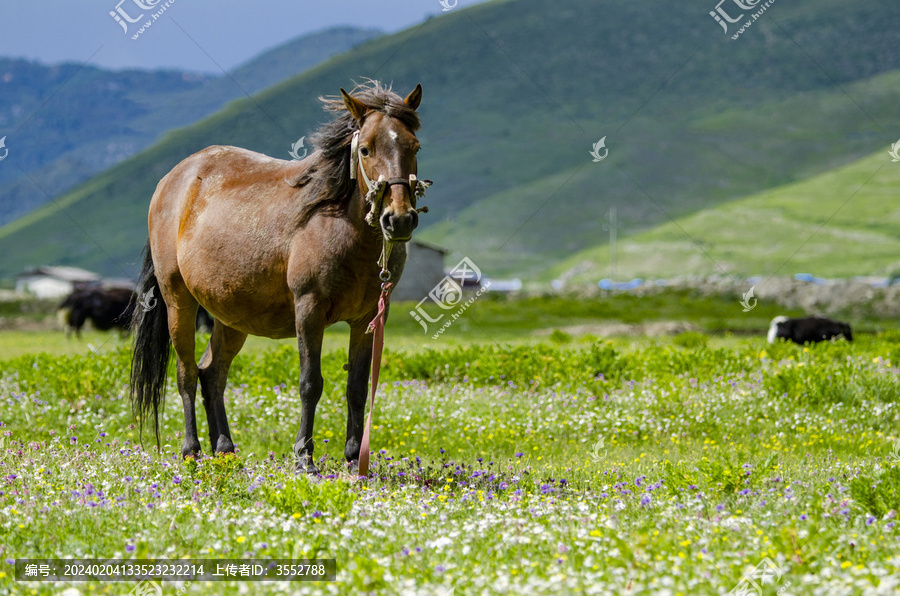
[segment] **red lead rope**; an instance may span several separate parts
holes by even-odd
[[[369,327],[373,332],[373,344],[370,407],[366,421],[361,443],[358,461],[358,475],[365,478],[368,474],[370,454],[370,440],[371,424],[374,408],[384,341],[384,329],[387,305],[391,289],[393,284],[385,282],[382,286],[382,291],[379,301],[378,312]]]

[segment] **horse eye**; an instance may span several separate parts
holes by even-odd
[[[369,155],[369,149],[365,147],[361,147],[363,148],[360,148],[360,154],[364,157],[368,157]]]

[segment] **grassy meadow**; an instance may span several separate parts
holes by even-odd
[[[900,500],[899,333],[882,321],[856,322],[856,339],[802,347],[791,344],[765,345],[763,330],[772,314],[765,304],[745,315],[735,300],[671,294],[589,300],[540,298],[480,300],[438,340],[430,340],[400,304],[394,305],[375,416],[372,475],[363,482],[348,473],[342,458],[346,416],[343,336],[331,333],[323,363],[325,388],[316,419],[316,454],[323,474],[319,478],[295,477],[289,453],[299,421],[296,352],[291,342],[253,341],[233,365],[226,397],[236,456],[181,460],[182,412],[172,381],[161,420],[161,450],[146,432],[143,443],[126,401],[130,347],[115,335],[84,338],[96,349],[77,351],[64,338],[46,342],[51,353],[17,353],[6,333],[0,333],[0,592],[20,594],[126,594],[135,584],[16,582],[12,560],[24,558],[335,558],[337,581],[305,584],[274,583],[160,582],[164,594],[280,593],[339,594],[724,594],[758,584],[765,594],[895,594],[899,588],[900,534],[895,526]],[[590,323],[654,319],[688,321],[698,329],[673,336],[609,338],[571,332]]]

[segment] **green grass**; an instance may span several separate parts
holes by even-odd
[[[132,273],[146,234],[147,206],[157,183],[179,160],[210,144],[233,144],[280,157],[299,136],[312,133],[326,117],[315,97],[349,86],[351,79],[370,75],[391,82],[401,92],[423,83],[420,175],[437,181],[429,196],[430,215],[422,218],[422,236],[472,258],[491,276],[535,274],[576,252],[605,242],[602,219],[610,206],[617,205],[625,235],[710,207],[822,173],[868,155],[896,139],[884,131],[899,127],[894,98],[898,75],[890,53],[871,50],[871,39],[890,38],[898,7],[891,3],[806,0],[777,6],[739,42],[727,41],[709,16],[663,0],[642,3],[571,1],[564,10],[538,0],[509,0],[453,11],[396,34],[380,37],[246,100],[236,101],[209,119],[168,134],[157,145],[95,177],[57,199],[54,204],[0,230],[0,276],[12,276],[27,265],[50,263],[78,265],[118,276]],[[606,134],[611,157],[599,164],[590,162],[589,146]],[[681,271],[676,262],[668,275]]]
[[[236,456],[181,461],[182,408],[170,379],[161,419],[162,451],[141,438],[127,402],[128,346],[114,340],[97,352],[70,355],[30,354],[0,359],[0,592],[57,595],[69,585],[13,582],[12,558],[335,558],[337,582],[305,585],[309,593],[507,594],[624,593],[723,594],[767,557],[780,569],[772,593],[783,587],[828,593],[894,592],[900,542],[895,517],[900,505],[900,417],[895,400],[900,386],[900,330],[803,347],[785,343],[766,345],[763,337],[693,331],[672,337],[599,339],[558,329],[585,320],[675,318],[709,323],[702,329],[753,329],[765,322],[763,305],[746,315],[727,299],[692,299],[686,293],[660,297],[618,296],[607,301],[565,299],[479,300],[467,312],[470,331],[453,335],[456,324],[436,341],[423,341],[417,324],[395,304],[374,418],[372,478],[362,483],[345,470],[342,457],[346,416],[344,350],[328,348],[323,358],[324,394],[318,406],[315,437],[322,478],[294,477],[289,454],[299,418],[296,351],[290,342],[252,344],[235,360],[226,394],[229,421],[238,451]],[[164,593],[219,594],[238,590],[236,583],[164,583]],[[120,594],[131,584],[73,583],[84,594]],[[282,593],[288,585],[267,583],[248,586],[254,593]],[[481,341],[474,329],[477,320],[503,341]],[[531,334],[541,326],[558,330],[541,341]],[[205,419],[201,410],[198,429],[208,454]],[[881,321],[861,321],[856,327],[883,325]]]
[[[591,341],[591,325],[622,323],[629,324],[658,321],[683,321],[710,332],[764,333],[773,317],[780,314],[800,314],[799,311],[785,311],[772,304],[761,305],[749,313],[742,313],[736,297],[700,297],[686,291],[666,292],[643,297],[625,293],[589,300],[572,297],[540,296],[513,299],[502,295],[488,293],[479,298],[460,319],[436,340],[432,338],[437,325],[428,333],[409,315],[416,303],[391,303],[391,312],[386,329],[387,346],[411,350],[426,348],[446,349],[475,344],[511,343],[516,344],[538,342],[542,334],[579,326],[586,329],[572,339],[578,342]],[[81,339],[65,337],[63,331],[0,331],[0,359],[41,352],[53,355],[82,355],[116,349],[128,345],[130,341],[114,333],[97,332],[86,329]],[[27,318],[40,321],[52,318],[56,303],[24,302],[0,303],[0,316]],[[324,351],[347,350],[350,329],[343,323],[326,330]],[[277,346],[295,346],[295,339],[275,340],[250,336],[243,349],[243,353],[258,354]],[[866,321],[859,330],[892,329],[893,321]],[[200,333],[197,340],[198,352],[205,348],[208,337]]]
[[[536,344],[548,339],[562,345],[582,346],[605,337],[604,329],[616,330],[616,324],[634,325],[658,322],[677,322],[689,325],[705,333],[703,341],[713,346],[727,344],[731,335],[764,337],[772,318],[779,315],[800,316],[803,311],[783,308],[773,303],[761,303],[749,313],[743,313],[738,301],[740,296],[701,296],[691,291],[667,289],[643,296],[624,292],[588,299],[571,296],[547,296],[511,297],[490,292],[483,295],[466,310],[464,315],[436,339],[432,339],[438,325],[433,323],[428,333],[408,314],[417,306],[411,302],[392,302],[386,330],[387,349],[416,350],[447,350],[474,345],[523,345]],[[86,328],[81,339],[66,336],[61,330],[23,331],[0,331],[0,360],[35,353],[44,353],[55,356],[98,354],[130,346],[130,339],[115,333],[98,332]],[[46,327],[56,302],[0,302],[0,315],[41,322]],[[860,318],[849,313],[837,313],[852,324],[855,335],[900,329],[900,323],[892,319]],[[249,336],[242,350],[243,354],[258,355],[277,347],[295,348],[296,339],[275,340]],[[324,351],[346,351],[349,340],[349,328],[344,324],[338,324],[325,331]],[[643,340],[634,336],[615,336],[616,343],[626,349],[631,344],[640,345]],[[196,341],[198,355],[203,352],[209,336],[201,333]],[[696,340],[690,332],[675,339],[685,346]]]
[[[0,418],[4,432],[0,541],[4,557],[163,558],[335,558],[339,569],[336,584],[308,584],[309,593],[394,593],[413,586],[416,592],[571,594],[592,588],[614,593],[722,594],[766,557],[784,573],[775,589],[789,584],[833,594],[865,587],[890,591],[900,546],[893,520],[900,505],[900,469],[891,452],[898,433],[896,360],[900,355],[896,334],[802,348],[784,343],[763,349],[761,340],[730,340],[724,348],[709,348],[699,333],[690,339],[645,341],[625,353],[606,341],[583,346],[482,347],[389,353],[375,418],[373,478],[355,482],[341,467],[345,412],[339,353],[325,357],[326,389],[317,414],[317,455],[326,477],[315,481],[293,475],[288,454],[299,410],[291,350],[282,347],[259,356],[239,356],[227,397],[229,417],[239,452],[236,457],[180,462],[180,400],[170,398],[162,419],[163,452],[142,449],[123,394],[128,350],[65,358],[22,358],[4,363],[0,391]],[[59,593],[66,584],[13,583],[11,564],[0,562],[0,588],[38,594]],[[194,582],[188,593],[215,594],[238,589],[234,584]],[[78,583],[83,593],[120,593],[122,584]],[[279,584],[253,584],[254,593],[279,593]]]

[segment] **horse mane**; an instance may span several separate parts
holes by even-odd
[[[336,115],[331,121],[321,126],[310,138],[318,156],[317,161],[310,169],[308,182],[309,202],[304,206],[300,223],[305,224],[318,209],[325,207],[337,210],[346,207],[357,183],[350,179],[350,146],[353,133],[361,127],[362,121],[355,120],[347,109],[341,96],[319,96],[325,111]],[[396,118],[413,131],[419,130],[420,122],[417,112],[404,103],[404,99],[376,80],[369,80],[355,86],[349,93],[374,111]]]

